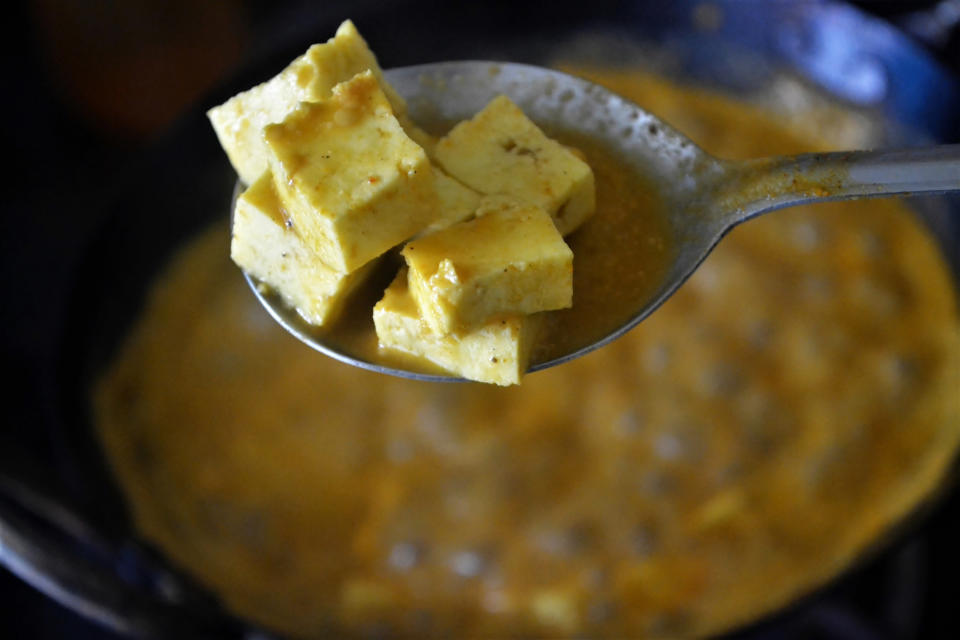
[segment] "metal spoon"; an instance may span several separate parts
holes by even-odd
[[[500,93],[509,96],[534,121],[553,132],[572,132],[586,135],[615,152],[619,158],[660,185],[676,247],[675,259],[651,297],[636,310],[630,320],[597,342],[551,360],[534,364],[529,371],[538,371],[572,360],[611,342],[637,325],[676,291],[730,229],[748,219],[784,207],[831,200],[926,193],[946,193],[960,190],[960,145],[894,150],[823,153],[739,162],[721,160],[706,153],[679,132],[631,102],[593,83],[553,70],[521,64],[469,61],[439,63],[386,70],[386,78],[407,101],[412,120],[450,125],[471,117]],[[345,353],[326,341],[292,309],[282,304],[278,297],[265,293],[253,278],[246,276],[254,292],[276,321],[307,345],[342,362],[377,372],[427,381],[459,381],[457,377],[429,374],[369,361]]]

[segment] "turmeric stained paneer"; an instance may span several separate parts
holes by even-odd
[[[280,202],[274,188],[271,173],[267,171],[238,197],[234,211],[231,244],[231,257],[238,266],[278,292],[286,303],[296,308],[302,317],[312,325],[322,326],[336,319],[346,297],[364,280],[374,262],[348,274],[331,269],[316,257],[286,223]]]
[[[339,271],[350,272],[422,230],[437,216],[438,206],[431,166],[424,151],[404,133],[373,73],[369,70],[335,87],[331,99],[315,103],[303,103],[282,122],[265,127],[264,136],[270,152],[268,156],[277,189],[292,222],[294,230],[311,250],[330,267]]]
[[[565,146],[547,136],[506,96],[498,96],[471,120],[461,122],[437,143],[434,152],[436,161],[450,175],[483,194],[506,194],[539,206],[551,214],[561,234],[568,235],[593,213],[595,208],[595,189],[593,172],[585,162]]]
[[[315,102],[329,98],[333,87],[369,69],[379,82],[397,116],[405,116],[406,103],[383,78],[376,58],[352,22],[348,20],[340,25],[335,36],[325,43],[313,45],[279,74],[270,80],[235,96],[223,104],[209,110],[208,115],[220,142],[241,179],[248,185],[256,181],[267,167],[267,150],[261,134],[266,125],[282,121],[288,115],[302,102]]]
[[[436,333],[464,332],[481,325],[492,317],[503,314],[526,314],[571,307],[573,291],[573,255],[547,213],[537,206],[502,196],[483,199],[474,219],[456,224],[411,242],[404,247],[402,254],[409,268],[410,290],[426,323]]]
[[[425,229],[425,233],[436,231],[447,227],[470,218],[475,212],[480,203],[482,196],[477,192],[467,187],[438,168],[434,167],[434,180],[439,203],[438,217]]]
[[[408,287],[407,269],[403,268],[385,292],[384,296],[374,307],[373,316],[377,334],[381,345],[426,359],[451,372],[471,380],[501,385],[518,384],[528,367],[532,345],[541,321],[539,315],[504,315],[496,317],[461,335],[435,333],[423,319]]]
[[[376,335],[365,334],[385,362],[391,359],[390,349],[420,357],[462,377],[500,384],[516,384],[529,365],[533,335],[542,320],[531,315],[571,307],[573,298],[573,255],[563,238],[593,213],[596,204],[594,176],[581,153],[547,137],[508,97],[497,97],[470,121],[461,122],[442,141],[420,129],[408,116],[406,101],[387,83],[378,61],[351,21],[346,20],[329,41],[311,47],[274,78],[209,110],[208,115],[220,142],[247,189],[236,201],[231,246],[233,262],[276,293],[310,325],[323,326],[338,336],[370,313],[369,302],[352,304],[337,322],[346,299],[370,272],[377,257],[406,243],[403,285],[395,283],[374,310]],[[365,293],[353,299],[371,300]]]

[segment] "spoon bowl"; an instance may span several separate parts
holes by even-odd
[[[472,117],[498,95],[506,95],[550,135],[572,134],[590,139],[615,155],[627,168],[642,174],[657,186],[675,246],[674,259],[647,299],[638,305],[627,322],[591,344],[530,366],[530,373],[562,364],[610,343],[640,323],[672,295],[734,226],[757,215],[789,206],[831,200],[925,193],[944,193],[960,190],[960,145],[888,151],[835,152],[735,162],[712,157],[679,132],[630,101],[598,85],[558,71],[522,64],[479,61],[437,63],[385,70],[386,79],[407,101],[411,119],[444,130],[458,122]],[[463,381],[457,377],[385,364],[346,353],[249,274],[244,275],[258,299],[278,323],[307,345],[339,361],[380,373],[433,382]]]

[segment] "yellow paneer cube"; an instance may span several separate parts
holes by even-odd
[[[435,146],[438,141],[437,137],[427,132],[416,125],[407,114],[397,114],[398,120],[406,133],[411,139],[423,148],[429,158],[433,161]]]
[[[506,96],[498,96],[471,120],[461,122],[437,143],[433,153],[438,164],[453,177],[483,194],[506,194],[539,206],[551,214],[561,234],[566,235],[578,227],[595,210],[595,189],[593,172],[585,162],[563,145],[549,138]]]
[[[477,209],[476,218],[456,224],[410,242],[401,250],[409,268],[410,289],[427,323],[435,333],[463,332],[482,324],[494,316],[504,314],[527,314],[568,307],[572,304],[573,255],[547,213],[539,207],[504,196],[486,197]]]
[[[267,169],[266,147],[262,137],[263,127],[281,121],[302,102],[315,102],[329,98],[334,86],[366,70],[371,70],[380,83],[395,113],[405,119],[406,103],[382,77],[382,72],[374,55],[351,21],[347,20],[340,25],[335,36],[325,43],[313,45],[279,74],[270,80],[235,96],[223,104],[209,110],[208,115],[221,144],[241,179],[249,186]]]
[[[474,214],[482,199],[480,194],[452,178],[440,169],[434,167],[434,178],[439,208],[437,217],[423,232],[430,233],[450,226],[467,219]]]
[[[371,262],[365,267],[348,274],[336,271],[328,267],[313,254],[287,224],[270,173],[266,172],[238,197],[234,212],[231,245],[231,257],[238,266],[279,293],[288,304],[296,308],[302,317],[312,325],[322,326],[336,319],[345,299],[364,279],[376,262]]]
[[[482,325],[461,335],[443,335],[434,333],[423,319],[409,290],[407,273],[404,267],[385,292],[384,297],[374,306],[373,317],[380,345],[427,359],[452,373],[471,380],[502,385],[518,384],[528,368],[531,349],[541,322],[540,316],[505,315],[494,318]]]
[[[281,123],[269,125],[264,129],[275,185],[295,229],[305,244],[334,270],[350,272],[425,228],[439,213],[431,165],[424,151],[403,132],[372,72],[366,71],[335,87],[330,99],[316,103],[303,103]]]

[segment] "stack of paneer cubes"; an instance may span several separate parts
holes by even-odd
[[[573,253],[562,239],[594,212],[595,200],[593,171],[576,153],[548,137],[506,97],[498,97],[472,119],[459,124],[436,141],[408,118],[404,100],[387,84],[372,52],[351,22],[346,21],[331,40],[312,47],[275,77],[208,112],[221,144],[247,189],[236,200],[230,256],[242,269],[275,290],[313,326],[333,324],[348,295],[364,281],[379,257],[400,244],[405,264],[372,311],[380,346],[420,356],[464,378],[503,385],[518,383],[527,367],[542,312],[572,306]]]

